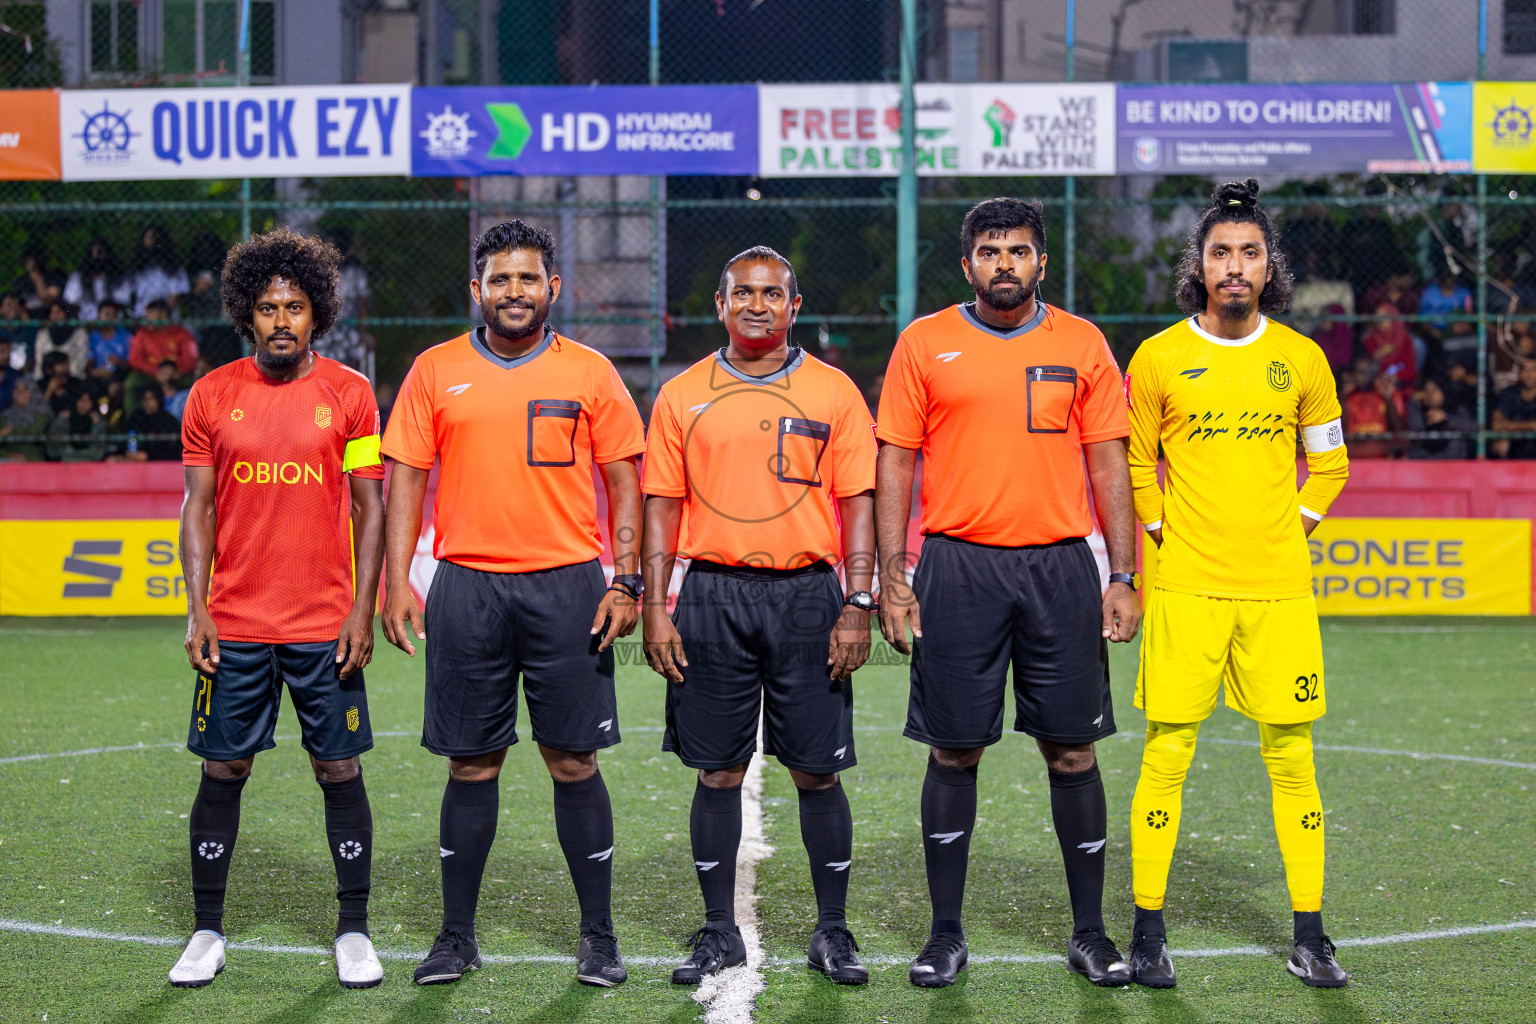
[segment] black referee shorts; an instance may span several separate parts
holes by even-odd
[[[693,560],[683,583],[674,617],[688,663],[683,684],[668,683],[663,750],[674,751],[687,766],[712,772],[748,762],[755,752],[760,711],[763,723],[765,752],[789,768],[812,774],[832,774],[856,764],[852,732],[852,682],[831,680],[827,659],[831,632],[843,609],[843,595],[836,572],[824,561],[796,570],[755,569]]]
[[[1073,538],[1053,544],[1010,548],[980,545],[937,534],[926,536],[913,580],[924,636],[914,645],[906,736],[943,749],[966,749],[998,743],[1003,733],[1004,694],[1011,665],[1015,700],[1015,730],[1039,739],[1068,744],[1087,744],[1115,733],[1106,644],[1102,634],[1102,596],[1097,564],[1085,539]]]
[[[422,745],[438,755],[465,758],[495,752],[517,743],[518,681],[521,676],[534,741],[543,746],[568,752],[586,752],[613,746],[620,741],[616,710],[613,650],[596,653],[597,639],[589,633],[592,619],[607,588],[603,570],[596,561],[525,573],[482,572],[445,561],[439,563],[426,601],[425,618],[427,627],[425,709]]]
[[[342,761],[373,748],[363,671],[359,670],[342,680],[336,660],[337,640],[318,642],[279,644],[222,640],[218,670],[210,676],[197,673],[187,747],[191,752],[213,761],[235,761],[274,747],[283,686],[287,687],[301,726],[301,744],[317,761]]]

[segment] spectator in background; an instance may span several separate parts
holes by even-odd
[[[13,399],[13,389],[16,381],[22,378],[22,374],[10,366],[11,342],[8,338],[0,337],[0,411],[8,409]]]
[[[41,437],[47,433],[52,418],[49,409],[35,383],[25,376],[17,376],[10,392],[11,402],[0,414],[0,459],[11,461],[41,461],[44,457],[44,444],[39,441],[14,441],[12,437],[32,435]]]
[[[131,283],[124,277],[118,257],[104,238],[98,237],[90,244],[84,257],[65,283],[61,298],[79,309],[81,320],[97,321],[101,304],[109,300],[121,305],[131,297]]]
[[[1435,285],[1425,290],[1420,298],[1419,313],[1427,317],[1449,314],[1470,314],[1474,311],[1472,295],[1467,287],[1459,283],[1457,272],[1449,267],[1441,272]],[[1426,326],[1437,339],[1448,332],[1447,322],[1430,320]]]
[[[1495,391],[1502,390],[1518,382],[1520,366],[1525,362],[1536,360],[1536,335],[1530,322],[1519,321],[1502,325],[1502,329],[1489,335],[1498,343],[1490,346],[1489,363],[1492,386]]]
[[[1458,432],[1465,436],[1457,438],[1417,439],[1410,443],[1409,458],[1467,459],[1471,450],[1470,437],[1478,428],[1474,410],[1463,405],[1451,403],[1446,388],[1435,377],[1424,380],[1423,387],[1413,395],[1407,410],[1407,429],[1411,432]]]
[[[41,247],[31,246],[23,252],[24,272],[13,283],[10,290],[19,296],[26,313],[26,319],[41,320],[45,318],[49,304],[60,297],[65,283],[64,275],[48,266],[46,253]]]
[[[336,322],[323,338],[316,339],[311,346],[317,353],[336,360],[364,374],[369,374],[369,354],[377,347],[374,337],[351,321],[366,316],[370,293],[368,276],[365,267],[353,249],[353,234],[350,226],[340,225],[327,232],[327,238],[344,256],[340,269],[341,278],[340,291],[341,305]]]
[[[1393,227],[1380,206],[1356,206],[1341,233],[1340,263],[1357,294],[1362,294],[1392,277],[1410,272],[1410,267]],[[1365,196],[1383,196],[1387,188],[1378,181],[1370,181],[1362,190]]]
[[[1400,445],[1392,436],[1404,428],[1406,405],[1403,394],[1390,374],[1380,373],[1370,357],[1362,355],[1355,362],[1351,373],[1346,376],[1343,405],[1346,434],[1372,435],[1369,439],[1350,439],[1349,452],[1352,458],[1388,458]]]
[[[49,305],[46,324],[37,330],[34,342],[34,355],[39,364],[36,373],[38,380],[42,378],[41,362],[52,352],[63,352],[68,359],[69,373],[72,377],[85,378],[89,360],[89,337],[87,329],[82,326],[68,326],[68,322],[75,318],[75,311],[60,298]]]
[[[204,231],[196,236],[189,251],[187,266],[190,288],[182,303],[183,320],[192,321],[200,353],[208,357],[213,368],[240,358],[244,351],[240,338],[224,316],[221,273],[227,252],[225,243],[214,232]]]
[[[8,354],[5,365],[15,371],[25,371],[32,361],[32,343],[34,339],[31,330],[18,326],[6,326],[3,321],[27,320],[27,315],[19,294],[12,292],[0,298],[0,339],[8,343]]]
[[[1421,292],[1415,285],[1413,273],[1406,271],[1390,276],[1383,282],[1368,289],[1359,307],[1363,309],[1375,310],[1382,302],[1389,302],[1396,306],[1400,314],[1406,317],[1416,315],[1419,311]]]
[[[79,393],[88,390],[85,380],[70,376],[68,356],[61,352],[50,352],[41,362],[41,384],[43,396],[54,414],[68,410],[74,403]]]
[[[130,373],[126,382],[127,405],[130,413],[136,409],[139,395],[145,387],[152,386],[162,362],[169,360],[176,365],[178,376],[188,374],[194,367],[198,353],[196,342],[188,330],[180,325],[169,322],[169,308],[165,302],[158,299],[150,303],[146,311],[145,323],[134,335],[130,343],[129,359]]]
[[[158,368],[156,376],[158,387],[154,389],[158,392],[159,406],[179,422],[191,388],[180,388],[176,363],[169,359],[162,362]],[[198,364],[202,363],[201,355]]]
[[[161,389],[151,387],[143,389],[139,397],[138,411],[128,416],[124,428],[133,435],[137,450],[126,455],[126,461],[169,461],[181,459],[180,420],[161,405]]]
[[[132,333],[116,322],[120,316],[122,307],[116,299],[106,299],[98,304],[97,319],[108,322],[91,329],[88,334],[89,366],[89,376],[97,381],[112,380],[123,380],[129,371],[129,356]]]
[[[1518,383],[1499,392],[1492,416],[1492,429],[1500,431],[1536,431],[1536,360],[1528,360],[1520,366]],[[1500,439],[1493,442],[1493,451],[1501,457],[1516,459],[1536,459],[1536,439],[1522,439]]]
[[[1361,338],[1362,346],[1383,375],[1393,378],[1399,387],[1412,388],[1417,379],[1419,360],[1415,341],[1400,317],[1397,307],[1389,302],[1383,302],[1373,311],[1376,318]]]
[[[151,303],[161,302],[165,308],[167,318],[190,288],[185,269],[180,265],[175,247],[163,225],[153,223],[142,233],[139,246],[134,251],[129,272],[134,317],[145,317]]]
[[[1354,357],[1355,336],[1352,324],[1333,319],[1347,314],[1345,308],[1337,303],[1329,303],[1324,310],[1324,318],[1311,336],[1322,350],[1337,380],[1340,373],[1351,365]]]
[[[1307,254],[1306,272],[1297,285],[1290,304],[1295,329],[1304,334],[1311,334],[1328,306],[1338,305],[1346,315],[1353,315],[1355,308],[1355,294],[1350,284],[1338,276],[1329,260],[1315,248]]]
[[[46,448],[49,458],[65,462],[101,461],[106,454],[105,425],[90,391],[82,389],[77,395],[73,406],[57,414],[49,428]]]

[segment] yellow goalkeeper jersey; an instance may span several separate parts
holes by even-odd
[[[1320,348],[1311,340],[1263,316],[1255,333],[1241,340],[1221,339],[1201,329],[1194,316],[1141,343],[1128,368],[1132,431],[1129,458],[1137,515],[1146,529],[1162,528],[1156,587],[1209,597],[1274,600],[1312,595],[1310,558],[1301,516],[1321,521],[1345,484],[1348,469],[1340,407],[1330,369]],[[1298,438],[1306,449],[1309,475],[1298,494],[1296,460]],[[1156,471],[1160,445],[1166,465],[1166,489],[1159,487]]]

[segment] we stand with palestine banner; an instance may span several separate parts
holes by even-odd
[[[0,180],[136,180],[259,177],[553,175],[723,175],[773,177],[890,177],[900,172],[900,88],[887,82],[750,86],[520,86],[413,88],[405,85],[4,91],[0,109]],[[1410,83],[1290,84],[924,83],[915,87],[917,171],[922,176],[1317,175],[1348,173],[1536,173],[1536,82],[1414,82]]]

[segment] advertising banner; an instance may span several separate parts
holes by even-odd
[[[414,89],[411,125],[412,173],[417,176],[540,175],[749,175],[757,169],[756,90],[751,86],[626,86],[556,87],[447,87]]]
[[[59,92],[55,90],[5,90],[0,108],[0,180],[57,180],[60,176],[59,116]]]
[[[186,592],[177,555],[178,521],[170,520],[128,520],[0,521],[0,615],[52,616],[57,615],[186,615]]]
[[[932,84],[915,86],[916,173],[923,176],[1016,176],[1114,175],[1114,86],[1110,84]],[[764,85],[758,86],[760,177],[887,177],[899,174],[901,151],[900,89],[895,84]]]
[[[1532,139],[1533,114],[1536,110],[1536,83],[1520,82],[1475,82],[1473,86],[1473,111],[1471,116],[1474,169],[1480,173],[1508,173],[1525,174],[1536,172],[1536,140]]]
[[[1184,85],[1123,85],[1118,92],[1118,148],[1120,173],[1211,175],[1215,174],[1464,172],[1472,170],[1471,131],[1472,85],[1464,82],[1301,85],[1261,84]]]
[[[61,94],[58,118],[64,180],[112,180],[399,175],[410,174],[410,87],[406,85],[340,85],[311,87],[195,88],[66,91]]]

